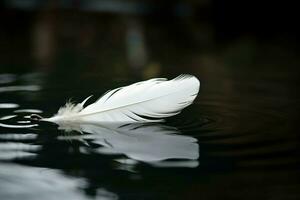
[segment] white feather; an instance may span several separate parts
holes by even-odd
[[[199,92],[200,84],[199,80],[195,77],[190,75],[181,75],[171,80],[169,80],[162,78],[158,78],[136,83],[128,86],[119,88],[106,92],[100,99],[84,108],[83,107],[86,102],[91,96],[85,99],[82,103],[78,104],[67,103],[64,107],[60,108],[57,114],[49,118],[43,118],[42,121],[59,122],[67,121],[72,122],[126,122],[130,123],[139,122],[155,122],[162,121],[162,118],[173,116],[181,112],[181,110],[190,105],[194,100]]]

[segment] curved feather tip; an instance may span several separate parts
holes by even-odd
[[[181,75],[171,80],[169,80],[162,78],[158,78],[140,82],[127,86],[114,89],[107,92],[95,102],[85,107],[83,107],[86,102],[91,96],[87,97],[82,103],[76,104],[68,102],[65,106],[61,107],[53,117],[40,119],[46,121],[58,123],[69,122],[124,122],[128,123],[143,122],[157,122],[162,121],[162,118],[173,116],[181,112],[181,110],[193,103],[199,91],[200,85],[200,81],[195,76],[189,75]]]

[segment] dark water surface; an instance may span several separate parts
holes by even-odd
[[[81,70],[60,71],[56,69],[46,73],[41,70],[33,73],[9,74],[0,74],[0,199],[110,199],[260,199],[300,199],[299,163],[299,95],[295,88],[299,84],[297,71],[292,67],[270,67],[255,65],[239,67],[244,62],[230,63],[231,67],[220,65],[217,60],[208,56],[200,60],[180,61],[168,64],[157,76],[172,78],[181,73],[192,73],[201,80],[201,90],[194,104],[183,111],[180,115],[168,119],[166,123],[117,127],[83,126],[84,134],[74,131],[59,130],[56,125],[48,123],[35,124],[25,117],[34,112],[43,116],[51,116],[70,98],[77,102],[94,93],[93,101],[109,89],[133,83],[148,78],[144,75],[131,75],[113,76],[108,67],[100,73],[94,73],[88,68]]]

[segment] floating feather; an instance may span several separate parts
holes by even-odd
[[[87,98],[81,103],[78,104],[68,103],[63,107],[59,109],[57,114],[52,117],[39,119],[42,121],[46,121],[58,123],[61,122],[88,122],[92,123],[107,122],[125,122],[129,123],[144,122],[157,122],[162,121],[162,118],[173,116],[181,112],[181,110],[190,105],[194,100],[199,92],[200,82],[196,77],[189,75],[181,75],[171,80],[168,80],[164,78],[158,78],[136,83],[125,87],[121,87],[107,92],[95,102],[89,105],[84,108],[84,105],[91,96]]]

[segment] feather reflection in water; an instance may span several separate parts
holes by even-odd
[[[92,140],[92,143],[102,145],[94,150],[101,154],[117,155],[122,154],[133,160],[150,163],[154,166],[163,167],[198,167],[199,147],[196,139],[190,136],[179,135],[179,131],[175,128],[160,124],[128,124],[124,125],[116,124],[95,124],[81,123],[79,124],[60,124],[58,128],[68,131],[74,130],[81,132],[90,133],[90,134],[59,136],[59,139],[66,140]],[[162,163],[164,160],[166,163]]]

